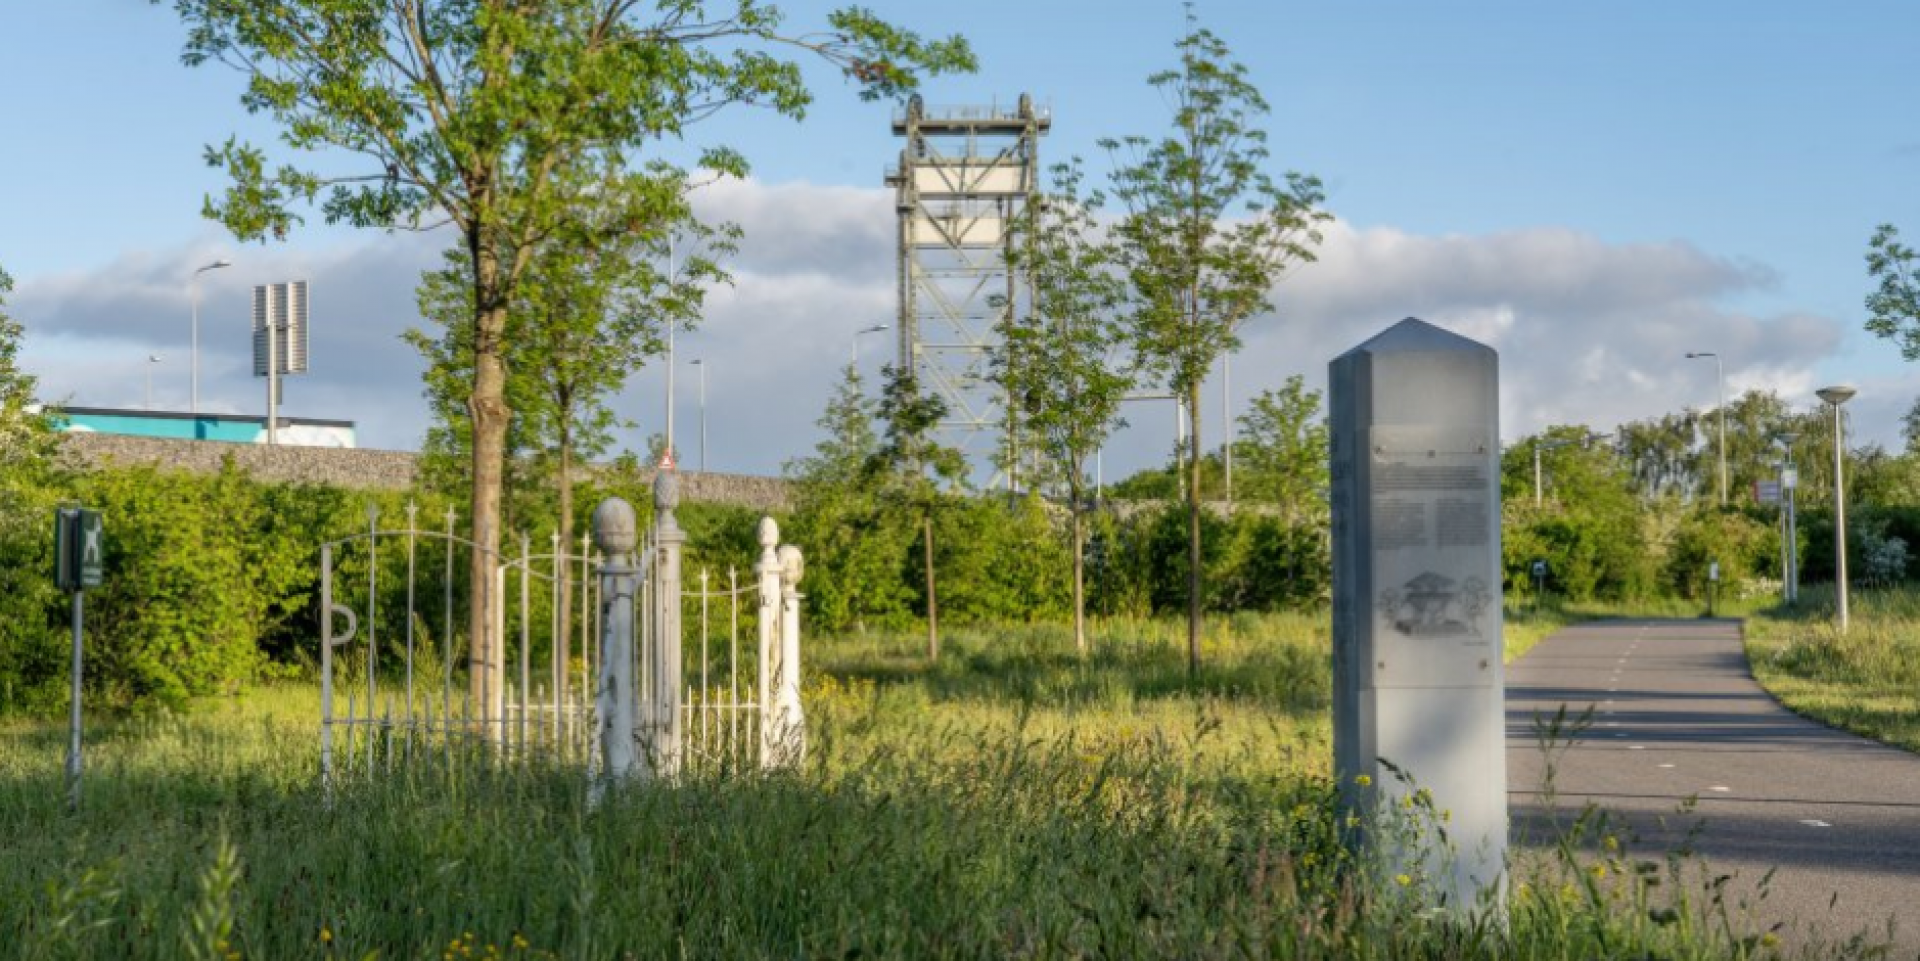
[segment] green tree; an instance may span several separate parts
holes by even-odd
[[[1864,299],[1868,315],[1865,328],[1876,335],[1896,342],[1906,360],[1920,359],[1920,268],[1915,251],[1900,242],[1898,230],[1891,224],[1882,224],[1876,230],[1870,242],[1866,259],[1869,275],[1879,286]]]
[[[1148,82],[1173,109],[1172,130],[1158,139],[1139,136],[1102,142],[1114,159],[1113,192],[1125,211],[1116,229],[1137,303],[1132,319],[1134,350],[1184,403],[1189,422],[1186,496],[1188,503],[1188,640],[1190,668],[1198,671],[1201,618],[1201,386],[1220,355],[1239,348],[1238,330],[1245,321],[1272,309],[1268,293],[1290,266],[1313,261],[1323,196],[1318,179],[1291,171],[1278,183],[1263,169],[1269,157],[1266,134],[1254,124],[1270,108],[1222,40],[1198,25],[1190,11],[1188,33],[1176,43],[1180,65],[1151,76]]]
[[[885,430],[866,470],[874,478],[883,504],[895,505],[907,511],[920,529],[929,661],[939,660],[938,601],[935,559],[935,519],[942,497],[942,482],[950,489],[962,486],[966,472],[965,458],[957,451],[939,444],[932,436],[949,411],[944,400],[936,394],[919,390],[911,365],[888,365],[885,369],[885,385],[877,412]]]
[[[810,456],[787,462],[784,473],[794,482],[794,511],[786,536],[806,550],[811,586],[805,594],[810,616],[827,631],[862,630],[870,623],[895,623],[908,619],[909,593],[904,580],[903,559],[910,547],[913,532],[882,509],[878,475],[871,470],[881,446],[874,428],[875,404],[864,395],[858,370],[849,364],[840,385],[817,423],[824,435]]]
[[[1322,392],[1305,388],[1302,376],[1293,375],[1278,389],[1263,391],[1250,401],[1248,411],[1239,417],[1240,437],[1235,441],[1234,458],[1242,466],[1243,488],[1249,498],[1277,505],[1283,521],[1289,526],[1318,521],[1326,515],[1329,484],[1328,426],[1322,412]]]
[[[1051,169],[1052,192],[1033,198],[1017,224],[1008,258],[1010,269],[1023,271],[1031,283],[1031,310],[1017,320],[1011,311],[1000,324],[1001,344],[992,359],[994,369],[1024,415],[1022,427],[1032,446],[1050,463],[1067,487],[1075,649],[1085,654],[1085,512],[1088,461],[1118,424],[1120,404],[1134,380],[1115,363],[1126,336],[1117,312],[1125,300],[1125,282],[1117,270],[1117,251],[1104,236],[1097,219],[1105,199],[1097,192],[1082,196],[1083,173],[1078,159]]]
[[[734,227],[709,228],[694,221],[686,197],[688,182],[677,168],[657,165],[648,171],[592,170],[563,177],[577,211],[539,239],[509,308],[506,332],[507,394],[513,401],[505,455],[503,527],[525,529],[534,517],[552,512],[559,544],[571,546],[574,541],[576,466],[582,459],[604,456],[621,421],[608,402],[647,359],[664,351],[667,326],[690,327],[697,321],[706,285],[729,280],[712,258],[733,251]],[[403,335],[431,362],[426,380],[429,403],[438,416],[427,441],[427,474],[458,490],[459,464],[471,461],[470,421],[462,415],[474,357],[465,334],[472,313],[471,264],[464,250],[447,254],[448,265],[423,276],[419,293],[422,315],[439,328],[437,335],[415,328]],[[664,223],[697,240],[694,254],[674,261],[671,277],[659,265],[670,258],[669,239],[656,228]],[[571,636],[571,569],[561,566],[558,636]]]
[[[55,435],[34,404],[35,379],[19,366],[18,354],[25,336],[24,326],[7,314],[5,301],[13,286],[10,276],[0,268],[0,681],[9,689],[0,691],[0,709],[15,701],[14,680],[31,673],[24,662],[50,647],[48,610],[57,606],[58,598],[50,579],[52,540],[47,531],[61,484],[57,469]]]
[[[712,11],[704,0],[555,0],[537,4],[495,0],[175,0],[188,32],[183,58],[189,66],[222,62],[247,75],[243,106],[275,120],[288,153],[310,155],[310,165],[270,167],[266,150],[234,139],[207,149],[208,163],[225,169],[233,183],[204,210],[242,240],[282,237],[299,221],[296,205],[318,205],[328,221],[385,229],[425,229],[451,223],[469,260],[472,314],[463,335],[472,354],[472,381],[466,397],[473,457],[470,517],[484,550],[473,552],[476,583],[500,540],[502,474],[510,421],[506,335],[509,311],[542,237],[562,227],[576,209],[565,195],[564,174],[592,166],[624,167],[661,140],[683,137],[689,125],[731,104],[752,104],[798,118],[810,100],[798,63],[769,51],[791,49],[818,55],[843,70],[867,98],[894,96],[915,88],[917,71],[972,69],[972,52],[960,37],[928,42],[854,6],[827,14],[825,32],[788,33],[778,7],[746,0]],[[476,650],[472,684],[485,717],[500,713],[499,650]],[[715,146],[701,153],[700,166],[734,176],[746,173],[746,162],[736,151]],[[471,636],[489,639],[484,608],[474,606]]]

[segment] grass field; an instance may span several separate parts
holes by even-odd
[[[1830,586],[1806,587],[1796,608],[1777,607],[1758,613],[1747,621],[1746,647],[1756,679],[1789,709],[1828,724],[1910,750],[1920,751],[1920,594],[1910,589],[1856,590],[1850,593],[1850,630],[1843,635],[1837,631],[1833,617],[1834,599]]]
[[[1077,659],[1060,627],[948,632],[939,665],[921,662],[918,636],[810,640],[806,683],[811,752],[803,770],[771,777],[702,778],[612,794],[596,805],[578,774],[457,756],[341,783],[330,798],[317,787],[312,692],[282,687],[172,717],[96,721],[90,726],[86,804],[78,816],[62,811],[59,726],[10,722],[0,737],[0,955],[34,958],[585,958],[662,957],[940,958],[944,957],[1709,958],[1771,956],[1775,949],[1717,906],[1693,864],[1636,861],[1599,830],[1549,848],[1516,878],[1506,923],[1464,923],[1430,904],[1421,878],[1389,875],[1348,855],[1328,773],[1329,644],[1320,617],[1242,616],[1216,620],[1200,677],[1187,678],[1177,625],[1147,621],[1100,624],[1092,657]],[[1512,619],[1521,648],[1549,630],[1556,613]]]

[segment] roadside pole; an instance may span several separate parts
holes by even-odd
[[[86,588],[99,586],[102,582],[104,549],[101,513],[77,507],[61,507],[55,513],[56,562],[55,577],[57,588],[70,592],[72,637],[69,741],[65,766],[68,810],[77,814],[81,803],[81,778],[83,767],[82,704],[83,672],[84,597]]]

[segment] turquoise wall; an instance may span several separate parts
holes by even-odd
[[[131,415],[82,413],[64,413],[59,416],[67,430],[88,430],[109,434],[184,439],[211,440],[246,443],[253,443],[263,430],[263,422],[232,421],[208,418],[174,417],[147,417]]]

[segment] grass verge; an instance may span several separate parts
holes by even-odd
[[[1843,635],[1836,628],[1832,587],[1826,585],[1803,588],[1800,603],[1792,608],[1780,606],[1757,612],[1748,620],[1745,644],[1755,678],[1788,709],[1824,723],[1912,751],[1920,751],[1920,595],[1910,589],[1856,590],[1850,594],[1850,629]]]

